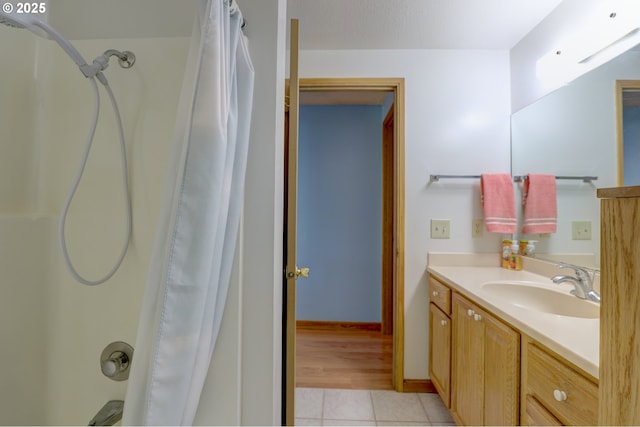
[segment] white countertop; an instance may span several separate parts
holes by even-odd
[[[494,266],[448,266],[428,265],[428,271],[456,291],[472,300],[478,305],[493,313],[519,331],[546,346],[594,377],[598,379],[599,361],[599,318],[593,319],[562,316],[518,307],[493,296],[481,287],[484,283],[499,281],[529,281],[538,283],[555,291],[567,293],[574,287],[566,284],[556,285],[550,280],[550,276],[545,276],[528,271],[512,271]]]

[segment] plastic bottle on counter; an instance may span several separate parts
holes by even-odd
[[[510,257],[511,253],[510,244],[510,240],[503,240],[502,242],[501,263],[502,268],[509,269],[510,269]]]
[[[525,255],[531,257],[535,257],[535,242],[536,244],[537,240],[529,240],[525,249]]]
[[[512,240],[510,249],[509,268],[517,271],[522,270],[522,260],[519,254],[519,244],[518,240]]]

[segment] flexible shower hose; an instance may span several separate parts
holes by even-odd
[[[80,182],[90,153],[98,122],[100,106],[100,96],[95,77],[89,78],[94,94],[94,106],[92,124],[87,139],[81,161],[62,210],[59,226],[59,238],[63,256],[69,271],[76,280],[83,284],[92,286],[102,284],[111,278],[119,268],[126,254],[130,240],[132,223],[131,205],[128,187],[128,179],[126,153],[126,149],[122,122],[116,100],[104,74],[100,73],[96,76],[108,93],[117,123],[121,154],[122,169],[126,216],[126,237],[119,256],[111,270],[101,278],[96,280],[89,280],[79,274],[73,265],[68,252],[66,243],[65,228],[68,211]]]

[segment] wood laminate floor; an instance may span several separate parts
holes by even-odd
[[[383,335],[378,331],[366,331],[355,329],[338,330],[330,328],[325,329],[314,327],[310,328],[298,327],[296,334],[296,383],[297,387],[316,388],[350,389],[373,390],[392,390],[392,335]]]

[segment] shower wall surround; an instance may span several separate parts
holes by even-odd
[[[31,217],[23,215],[10,215],[0,214],[0,264],[2,296],[0,300],[0,336],[2,340],[2,350],[0,354],[0,365],[6,367],[0,371],[0,424],[5,425],[45,425],[47,421],[45,408],[47,397],[45,385],[48,365],[47,359],[49,344],[47,325],[50,312],[47,300],[51,296],[47,285],[50,265],[49,255],[55,239],[55,221],[50,217]]]
[[[11,73],[12,85],[0,84],[0,125],[12,132],[0,139],[2,150],[2,183],[11,183],[10,191],[2,191],[0,201],[0,228],[2,260],[3,288],[2,321],[13,348],[22,353],[4,361],[10,355],[3,351],[1,364],[13,367],[1,383],[0,424],[86,424],[109,399],[125,397],[126,384],[109,381],[100,373],[99,358],[103,347],[111,341],[120,340],[134,343],[158,211],[173,133],[177,104],[189,40],[185,38],[96,40],[71,41],[85,57],[91,57],[115,46],[135,52],[142,59],[129,71],[113,66],[105,71],[120,105],[125,128],[134,220],[131,246],[122,267],[110,281],[98,287],[86,287],[76,282],[64,268],[57,240],[58,216],[79,162],[89,129],[92,97],[88,82],[57,46],[46,40],[32,41],[28,34],[3,29],[0,43],[7,54],[21,57],[0,61],[0,68]],[[69,213],[67,228],[69,250],[79,271],[93,278],[107,270],[119,252],[125,221],[121,189],[118,140],[113,115],[102,97],[101,119],[85,173]],[[26,48],[4,47],[7,37],[16,37]]]
[[[2,25],[0,43],[3,53],[0,62],[1,71],[0,76],[0,140],[2,152],[0,158],[0,214],[20,214],[28,211],[32,194],[29,175],[31,171],[30,159],[32,147],[30,143],[33,128],[29,123],[33,119],[35,100],[35,90],[33,77],[35,42],[35,37],[26,31],[17,31]],[[3,64],[11,64],[10,68]]]
[[[118,339],[134,344],[169,156],[189,39],[181,37],[132,38],[124,35],[132,25],[111,20],[121,38],[70,40],[83,55],[92,58],[109,48],[134,51],[138,60],[133,68],[125,71],[113,64],[105,71],[121,109],[127,143],[134,224],[131,245],[121,268],[109,282],[91,289],[74,281],[64,267],[57,240],[58,215],[76,169],[89,128],[91,101],[90,85],[60,49],[51,42],[11,28],[0,28],[0,151],[0,245],[2,284],[0,303],[2,336],[13,349],[0,355],[0,364],[13,367],[0,373],[0,425],[82,425],[87,423],[108,400],[125,398],[126,382],[117,383],[102,376],[98,360],[105,345]],[[286,0],[243,0],[241,7],[249,25],[246,31],[256,75],[252,129],[254,144],[250,149],[245,218],[236,265],[221,331],[205,387],[195,423],[202,425],[277,425],[280,421],[280,369],[281,259],[283,132]],[[94,147],[67,222],[70,252],[80,271],[97,276],[117,257],[124,220],[120,188],[120,165],[113,117],[107,104],[103,104]],[[174,7],[173,0],[153,0],[153,9],[114,1],[109,16],[126,7],[127,12],[155,14]],[[75,0],[55,0],[58,18],[76,4]],[[97,13],[106,7],[101,0],[84,0],[82,7]],[[182,33],[191,34],[190,26]]]
[[[0,334],[3,350],[0,354],[0,365],[7,367],[0,372],[0,424],[7,425],[29,424],[40,425],[45,423],[45,399],[44,381],[46,370],[46,311],[48,254],[51,222],[45,217],[27,216],[32,195],[30,155],[32,151],[30,121],[35,93],[31,76],[34,64],[35,40],[29,33],[2,28],[0,35],[0,43],[3,53],[1,64],[8,63],[13,67],[2,67],[0,83],[0,166],[0,267],[2,295],[0,299]]]

